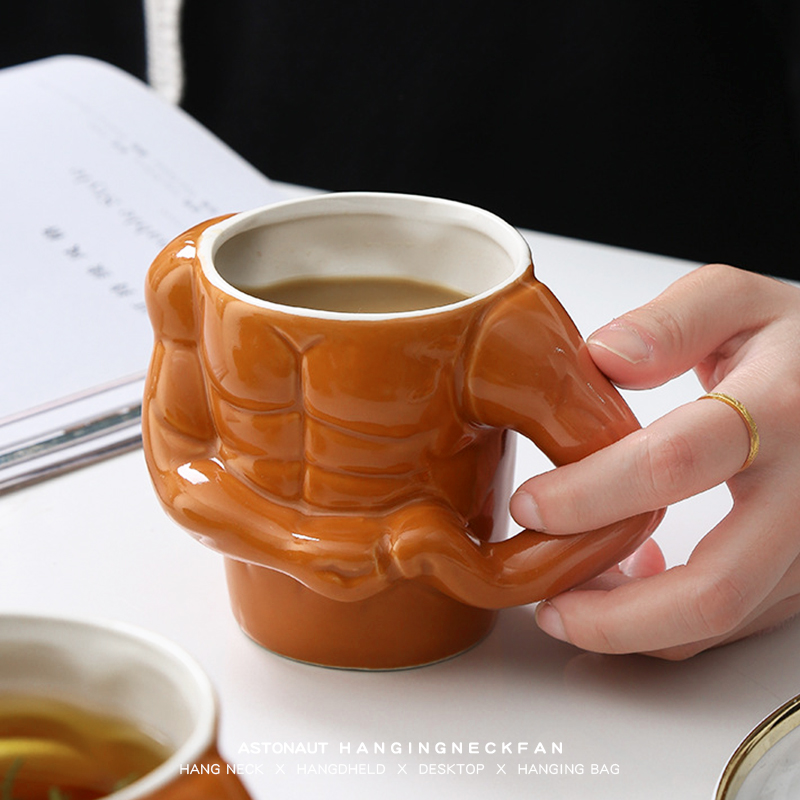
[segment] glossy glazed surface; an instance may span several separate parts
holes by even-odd
[[[654,529],[662,514],[657,511],[583,535],[556,538],[528,530],[506,539],[512,458],[507,432],[513,429],[532,439],[555,464],[576,460],[634,430],[639,425],[617,392],[595,368],[574,325],[552,294],[535,279],[530,264],[511,280],[469,302],[422,314],[369,317],[299,314],[278,306],[254,302],[209,276],[196,256],[198,242],[213,220],[181,235],[155,260],[148,277],[147,299],[156,338],[146,392],[144,415],[145,454],[158,495],[170,514],[201,541],[239,562],[291,576],[300,590],[340,604],[333,616],[362,616],[358,606],[372,599],[386,605],[400,651],[417,652],[419,625],[403,622],[401,597],[408,583],[424,585],[431,615],[442,615],[440,594],[459,603],[459,617],[478,639],[488,630],[484,611],[537,601],[590,578],[625,557]],[[289,656],[348,666],[406,666],[445,657],[470,645],[461,640],[430,648],[425,657],[401,657],[395,645],[374,652],[368,637],[352,637],[352,655],[341,664],[341,628],[334,623],[313,633],[315,656],[304,656],[310,634],[307,605],[281,603],[283,614],[294,618],[293,641],[272,642],[268,606],[277,581],[267,574],[253,582],[253,568],[229,567],[229,582],[239,621],[253,638]],[[317,612],[324,604],[308,599]]]
[[[226,559],[226,570],[233,612],[242,629],[253,639],[273,651],[296,660],[335,667],[361,669],[393,669],[430,664],[466,651],[486,636],[493,627],[498,612],[474,607],[459,602],[420,581],[408,580],[395,581],[383,591],[364,599],[347,602],[337,601],[309,589],[288,574],[233,559]]]

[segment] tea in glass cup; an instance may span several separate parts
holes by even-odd
[[[217,701],[211,685],[203,670],[183,650],[157,635],[118,623],[19,615],[0,615],[0,790],[3,800],[94,800],[112,795],[116,800],[245,800],[249,797],[235,774],[229,774],[217,750]]]

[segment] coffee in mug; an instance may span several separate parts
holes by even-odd
[[[248,294],[281,305],[337,312],[356,313],[388,313],[420,310],[451,304],[465,299],[466,295],[448,287],[421,281],[404,278],[384,277],[317,277],[284,281],[261,288],[249,289]]]

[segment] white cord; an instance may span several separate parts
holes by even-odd
[[[182,0],[144,0],[145,27],[147,54],[147,80],[156,92],[170,102],[175,104],[179,103],[182,95],[184,78],[180,34],[180,24]]]

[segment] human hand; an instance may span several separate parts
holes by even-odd
[[[632,515],[666,506],[726,481],[734,501],[730,513],[701,540],[685,564],[666,569],[658,544],[650,540],[621,565],[587,584],[541,603],[536,618],[543,631],[586,650],[610,653],[641,652],[676,660],[777,625],[800,611],[800,289],[728,266],[708,265],[680,279],[653,301],[611,322],[588,338],[588,347],[597,366],[618,386],[637,389],[656,387],[694,367],[705,390],[724,393],[742,402],[757,424],[761,450],[752,465],[740,472],[750,449],[750,430],[738,412],[724,403],[708,399],[683,405],[646,427],[580,461],[554,469],[524,483],[511,500],[511,514],[520,525],[561,536],[589,530]]]

